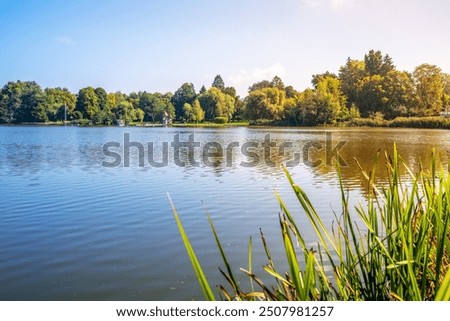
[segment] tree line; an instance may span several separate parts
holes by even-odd
[[[434,65],[422,64],[410,72],[398,70],[389,55],[384,55],[379,51],[370,50],[362,60],[348,58],[345,64],[340,67],[338,74],[328,72],[312,75],[312,87],[299,92],[291,86],[285,86],[281,78],[275,76],[271,81],[263,80],[250,86],[247,97],[242,98],[237,94],[235,88],[226,86],[221,76],[217,74],[208,90],[204,85],[197,93],[192,83],[185,83],[173,93],[157,93],[142,92],[126,94],[120,92],[108,93],[102,88],[85,87],[79,90],[76,95],[65,88],[41,88],[35,81],[21,81],[9,82],[0,90],[0,123],[36,123],[57,122],[65,119],[78,123],[101,125],[111,125],[119,123],[144,122],[160,122],[166,117],[182,122],[201,122],[205,121],[226,122],[238,120],[247,120],[257,123],[273,123],[309,126],[345,122],[357,118],[393,119],[397,117],[428,116],[435,116],[446,110],[450,104],[450,76]]]

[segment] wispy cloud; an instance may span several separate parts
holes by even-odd
[[[70,38],[66,36],[59,36],[56,38],[56,42],[62,45],[67,46],[74,46],[76,43]]]
[[[275,64],[266,68],[256,68],[250,71],[246,70],[241,70],[238,74],[229,76],[228,81],[232,86],[237,87],[249,86],[256,82],[263,80],[271,80],[275,76],[283,77],[286,73],[286,68],[280,63],[275,63]]]

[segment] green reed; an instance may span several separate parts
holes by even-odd
[[[208,217],[213,234],[225,266],[225,271],[220,269],[228,286],[219,285],[218,295],[220,299],[231,300],[412,300],[450,300],[450,178],[444,169],[437,169],[437,162],[433,150],[430,170],[421,169],[416,175],[403,163],[395,147],[392,156],[385,155],[387,159],[388,182],[384,184],[375,184],[377,156],[372,170],[368,173],[360,168],[367,182],[367,199],[354,208],[350,208],[346,189],[343,183],[339,167],[337,169],[339,180],[342,206],[340,215],[336,215],[336,222],[330,229],[326,226],[305,192],[296,184],[285,167],[284,172],[302,208],[302,212],[295,215],[305,215],[317,237],[317,245],[312,248],[307,246],[301,230],[280,195],[275,193],[281,209],[279,217],[280,230],[289,270],[282,272],[276,269],[263,233],[261,239],[267,260],[264,270],[274,281],[269,285],[252,271],[252,239],[249,243],[248,268],[240,270],[249,278],[250,290],[244,291],[234,275],[210,217]],[[174,206],[171,205],[184,243],[206,300],[217,299],[197,259]],[[407,179],[400,174],[402,170],[406,172]]]

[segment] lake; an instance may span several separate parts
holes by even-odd
[[[396,142],[400,154],[414,171],[429,162],[432,147],[446,164],[450,148],[450,131],[437,130],[352,128],[348,129],[262,128],[241,127],[231,128],[76,127],[14,126],[0,126],[0,300],[198,300],[202,297],[175,223],[168,196],[173,200],[210,282],[215,285],[225,283],[218,269],[223,266],[209,226],[206,212],[210,213],[236,274],[239,267],[247,268],[247,246],[249,237],[253,238],[255,271],[260,271],[265,259],[259,236],[259,228],[265,233],[276,264],[285,266],[278,222],[279,207],[273,191],[279,192],[309,237],[307,241],[313,247],[315,240],[280,167],[280,163],[286,163],[295,180],[307,193],[327,224],[333,224],[334,212],[340,214],[339,189],[335,167],[336,162],[340,163],[344,182],[353,205],[364,201],[367,185],[353,158],[357,158],[364,169],[369,170],[378,150],[391,152]],[[386,179],[382,156],[378,168],[380,182]],[[246,288],[246,280],[242,275],[241,280]]]

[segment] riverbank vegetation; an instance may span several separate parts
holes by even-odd
[[[299,92],[292,86],[286,86],[277,75],[271,81],[263,80],[250,86],[246,97],[240,97],[234,87],[226,86],[221,76],[217,75],[208,89],[204,86],[197,92],[192,83],[185,83],[173,93],[134,92],[126,94],[120,92],[108,93],[102,88],[84,87],[75,94],[64,88],[41,88],[35,81],[22,81],[8,82],[0,91],[0,123],[8,124],[27,123],[42,123],[66,121],[82,125],[106,125],[140,123],[161,123],[168,124],[175,122],[184,124],[219,123],[247,120],[252,124],[303,126],[327,125],[336,126],[353,126],[357,125],[374,126],[448,128],[448,121],[437,120],[447,113],[450,103],[450,76],[435,65],[422,64],[410,72],[398,70],[389,55],[384,55],[379,51],[370,50],[361,60],[348,58],[337,74],[328,71],[312,76],[312,87]]]
[[[344,300],[348,301],[367,300],[450,300],[450,178],[446,170],[437,168],[437,161],[433,155],[429,171],[422,170],[414,174],[404,164],[394,148],[393,155],[387,155],[389,179],[387,184],[381,185],[376,184],[375,165],[370,173],[363,172],[367,182],[367,199],[354,208],[350,208],[346,188],[340,179],[342,208],[335,213],[336,219],[332,227],[326,226],[306,194],[285,169],[285,173],[302,209],[301,213],[291,213],[280,195],[276,194],[281,210],[279,217],[281,240],[286,256],[288,271],[278,271],[279,262],[274,262],[270,254],[269,247],[261,231],[261,242],[267,256],[267,263],[264,267],[265,275],[255,275],[252,266],[252,240],[249,244],[249,266],[240,269],[248,278],[248,284],[239,283],[235,277],[236,267],[231,266],[210,217],[211,227],[225,268],[220,270],[224,277],[225,285],[219,285],[217,292],[211,287],[190,243],[177,212],[173,206],[175,218],[205,299],[214,301],[217,297],[228,300]],[[304,235],[312,228],[317,238],[315,245],[305,241]],[[305,215],[311,226],[298,225],[296,221],[299,215]]]

